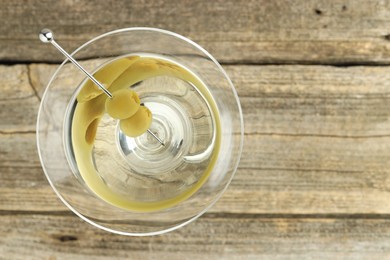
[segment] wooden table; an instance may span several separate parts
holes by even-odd
[[[261,258],[284,259],[315,259],[320,258],[353,259],[384,259],[390,256],[390,1],[343,0],[259,1],[254,0],[178,1],[126,1],[122,0],[92,1],[83,0],[75,1],[7,1],[0,2],[0,173],[0,259],[116,259],[123,258],[146,259],[257,259]],[[111,234],[93,227],[76,217],[57,198],[45,178],[37,154],[35,136],[35,125],[38,107],[44,87],[63,56],[38,41],[37,34],[42,27],[52,28],[65,49],[72,50],[87,40],[109,30],[134,26],[146,26],[164,28],[191,38],[208,50],[219,60],[234,82],[241,100],[245,119],[245,145],[240,165],[233,182],[220,201],[207,213],[195,222],[179,230],[161,236],[149,237],[128,237]]]

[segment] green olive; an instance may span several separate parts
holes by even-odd
[[[137,112],[140,107],[140,100],[137,94],[129,89],[124,89],[116,91],[112,95],[114,96],[111,98],[107,98],[105,105],[106,110],[108,114],[112,117],[116,119],[123,119],[128,118],[132,116]]]
[[[130,137],[136,137],[141,135],[146,132],[149,128],[151,124],[152,120],[152,115],[151,111],[147,108],[143,106],[141,106],[135,114],[131,117],[124,119],[123,118],[120,122],[120,127],[123,133]]]

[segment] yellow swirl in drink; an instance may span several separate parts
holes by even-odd
[[[117,59],[106,64],[95,72],[94,76],[112,93],[130,88],[140,94],[141,102],[152,111],[153,122],[150,129],[164,139],[166,146],[157,145],[147,134],[133,138],[124,135],[119,126],[119,120],[111,118],[106,112],[105,105],[108,97],[88,79],[82,86],[78,95],[72,121],[71,134],[74,158],[83,181],[94,194],[103,200],[117,207],[133,211],[149,212],[169,208],[187,199],[200,189],[212,173],[220,147],[221,129],[219,115],[216,104],[207,88],[195,74],[179,64],[161,57],[149,55],[134,55]],[[131,128],[133,124],[141,124],[144,117],[140,116],[129,122],[127,127]],[[124,102],[121,106],[123,110],[130,109]],[[119,118],[122,113],[117,113]]]

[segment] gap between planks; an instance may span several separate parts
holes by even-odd
[[[236,213],[224,212],[212,213],[204,213],[200,218],[207,219],[367,219],[390,220],[390,214],[364,213],[351,214],[349,213],[330,213],[310,214],[288,213]],[[21,210],[0,210],[0,216],[7,216],[30,215],[35,215],[58,216],[71,216],[78,217],[70,210],[46,211],[33,211],[29,210],[25,211]]]
[[[372,61],[360,62],[362,61],[353,62],[333,61],[335,62],[323,61],[291,61],[289,60],[277,62],[273,61],[272,62],[262,61],[257,61],[244,60],[240,61],[236,61],[228,62],[230,61],[218,62],[223,66],[290,66],[294,65],[301,66],[319,66],[342,67],[356,67],[360,66],[373,67],[390,67],[390,62],[380,62]],[[39,62],[40,61],[22,60],[18,61],[12,60],[0,60],[0,66],[26,65],[38,64],[39,65],[60,65],[64,62],[49,61]],[[87,58],[78,58],[77,61],[87,61],[97,59],[100,57],[89,57]]]

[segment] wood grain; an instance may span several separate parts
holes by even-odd
[[[37,112],[37,109],[39,105],[39,101],[30,83],[28,67],[24,65],[17,65],[13,66],[1,66],[0,73],[1,78],[0,113],[1,124],[0,125],[0,132],[4,134],[11,133],[34,132]]]
[[[388,87],[389,75],[389,67],[367,67],[301,66],[294,65],[276,66],[256,66],[232,65],[224,67],[236,85],[242,103],[245,121],[245,144],[239,169],[231,185],[221,200],[212,208],[211,212],[266,214],[364,214],[368,213],[389,214],[390,184],[389,177],[390,123],[387,119],[390,115],[387,105],[389,97]],[[25,125],[16,119],[2,126],[7,133],[0,135],[1,150],[0,161],[2,172],[0,186],[0,209],[8,211],[33,211],[46,212],[66,210],[56,197],[43,176],[36,150],[34,132],[18,132],[27,129],[33,131],[38,97],[33,95],[34,91],[40,95],[56,65],[32,64],[8,67],[0,65],[0,74],[16,75],[8,80],[9,87],[5,88],[5,92],[20,102],[27,95],[31,100],[27,109],[21,106],[16,108],[14,101],[3,101],[5,110],[15,109],[15,117],[31,119]],[[25,94],[16,90],[21,80]],[[4,113],[0,119],[7,122],[8,114]]]
[[[378,0],[373,1],[357,0],[336,1],[312,0],[291,2],[287,0],[270,1],[264,0],[238,1],[234,0],[202,1],[170,1],[156,0],[150,1],[122,0],[96,1],[92,5],[89,0],[71,1],[27,0],[29,1],[2,1],[0,5],[0,60],[14,62],[48,61],[55,62],[62,61],[63,57],[52,48],[39,42],[37,35],[40,30],[45,27],[51,28],[58,36],[58,41],[68,50],[73,50],[81,44],[102,33],[124,27],[146,26],[167,29],[188,37],[200,44],[208,50],[222,63],[289,63],[344,64],[389,64],[390,60],[389,26],[390,2]]]
[[[226,215],[221,216],[208,214],[187,226],[176,231],[162,236],[146,237],[129,237],[114,235],[97,229],[85,223],[73,216],[61,215],[13,214],[15,215],[1,215],[0,238],[0,251],[2,255],[14,259],[22,259],[28,255],[29,259],[134,259],[138,258],[147,259],[197,259],[201,258],[214,259],[257,259],[261,258],[284,259],[310,259],[317,258],[328,259],[332,258],[341,259],[387,259],[390,253],[390,221],[386,219],[368,219],[297,218],[264,217],[253,215],[237,217]]]

